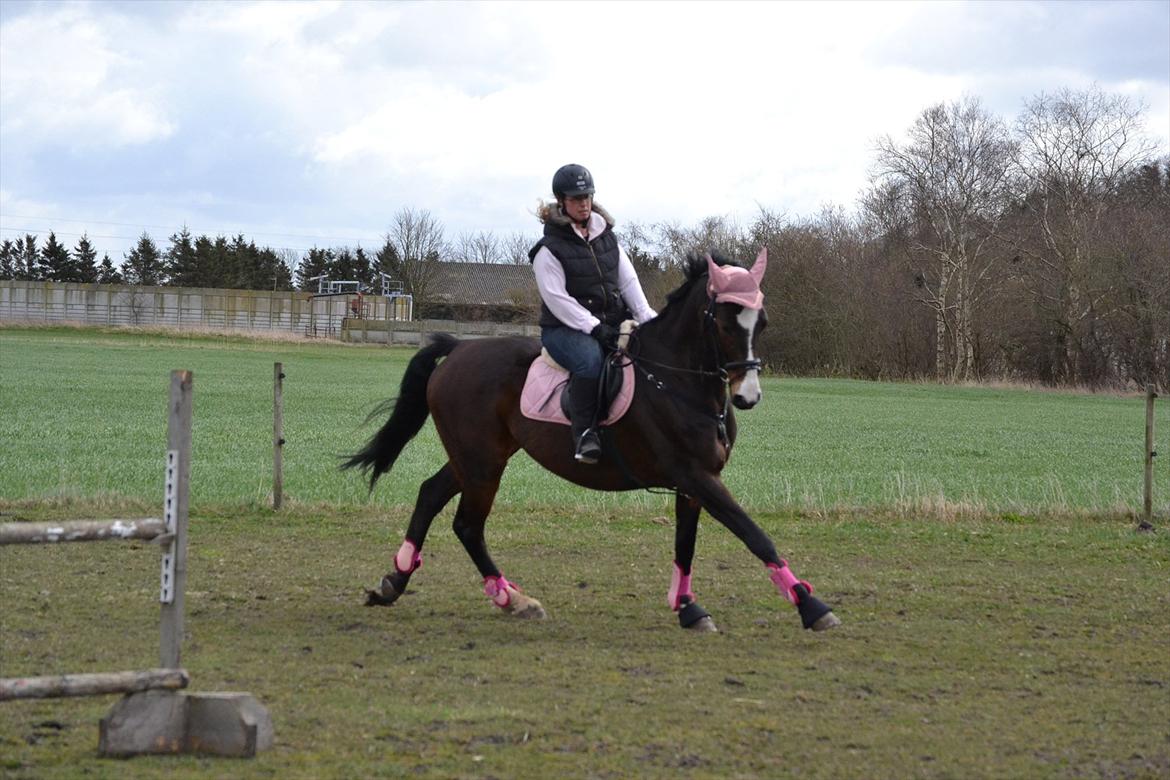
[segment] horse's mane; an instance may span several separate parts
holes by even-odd
[[[699,282],[706,279],[708,275],[708,268],[705,256],[700,256],[696,254],[689,254],[683,264],[684,280],[680,286],[667,295],[667,303],[660,315],[664,314],[674,305],[687,298],[694,286]],[[711,256],[715,263],[720,266],[733,265],[738,266],[739,264],[727,259],[718,252],[712,251]]]

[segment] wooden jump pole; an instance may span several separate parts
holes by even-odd
[[[185,688],[189,683],[189,674],[183,669],[168,668],[136,671],[76,674],[24,678],[0,679],[0,701],[37,698],[52,698],[136,692],[159,689],[175,690]]]
[[[13,544],[34,544],[68,542],[136,539],[141,540],[157,540],[166,534],[165,521],[155,518],[139,519],[83,520],[52,523],[11,523],[0,525],[0,545]]]
[[[282,505],[283,479],[283,446],[285,442],[283,435],[283,380],[285,376],[281,363],[277,361],[274,365],[274,395],[273,444],[273,510],[279,510]]]
[[[1149,383],[1146,388],[1145,450],[1144,457],[1143,528],[1152,528],[1152,512],[1153,500],[1152,493],[1153,471],[1153,460],[1156,455],[1154,432],[1154,402],[1157,397],[1154,385]]]

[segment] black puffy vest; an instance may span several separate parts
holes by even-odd
[[[587,242],[568,224],[545,223],[544,236],[529,252],[530,263],[542,247],[546,247],[561,264],[564,270],[567,292],[602,322],[615,326],[631,315],[620,294],[618,280],[618,270],[620,255],[617,239],[609,225],[591,242]],[[564,325],[542,301],[540,323],[541,327]]]

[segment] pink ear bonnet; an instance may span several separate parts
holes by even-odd
[[[759,287],[767,264],[767,250],[765,246],[759,253],[753,266],[750,270],[735,266],[720,266],[715,263],[709,253],[706,257],[709,272],[708,291],[718,303],[735,303],[749,309],[761,309],[763,305],[763,294]]]

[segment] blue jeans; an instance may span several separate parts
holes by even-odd
[[[604,360],[603,350],[599,342],[589,335],[566,326],[542,327],[541,336],[542,344],[556,362],[575,376],[594,379],[600,376]]]

